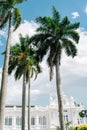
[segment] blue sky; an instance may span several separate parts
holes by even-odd
[[[62,17],[67,15],[73,23],[75,21],[80,21],[81,26],[85,26],[83,27],[87,28],[86,24],[86,20],[84,19],[87,17],[86,13],[87,15],[87,1],[85,0],[78,1],[72,0],[66,0],[68,1],[60,0],[47,0],[41,1],[43,0],[37,0],[35,3],[35,0],[29,0],[28,4],[27,2],[24,4],[20,5],[21,10],[23,10],[22,15],[23,13],[23,19],[34,20],[36,20],[34,19],[38,16],[51,15],[52,15],[52,9],[51,11],[52,6],[55,6],[58,11],[60,12],[61,16]],[[73,20],[72,18],[72,14],[73,12],[77,12],[79,15],[79,17],[76,17],[78,18]]]
[[[78,46],[77,45],[78,51],[78,55],[74,59],[66,57],[64,53],[62,57],[61,74],[62,84],[62,88],[64,92],[68,97],[73,96],[78,103],[82,102],[86,108],[87,106],[87,48],[87,21],[87,0],[82,0],[78,1],[74,0],[69,0],[65,1],[61,0],[29,0],[29,1],[22,4],[18,6],[21,10],[23,19],[22,18],[22,23],[18,29],[12,35],[12,40],[11,44],[15,44],[18,40],[18,35],[20,32],[25,36],[27,33],[30,36],[34,34],[37,27],[38,27],[37,23],[35,23],[35,18],[38,16],[51,16],[52,14],[52,6],[55,6],[60,13],[62,19],[64,16],[68,16],[70,20],[72,23],[76,22],[80,22],[80,27],[78,31],[80,36],[80,40]],[[35,82],[32,78],[31,91],[31,104],[34,105],[48,105],[49,100],[49,96],[51,96],[55,97],[56,95],[55,75],[55,71],[54,73],[54,77],[52,82],[49,81],[49,70],[45,61],[45,59],[42,64],[43,73],[39,75],[36,81]],[[8,81],[7,104],[21,104],[21,93],[22,79],[19,81],[15,82],[13,74],[9,77]],[[6,33],[6,29],[2,30],[0,30],[0,73],[3,65],[3,58],[1,54],[5,49],[6,38],[7,34]],[[1,76],[0,74],[0,78],[1,80]]]

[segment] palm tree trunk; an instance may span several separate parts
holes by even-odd
[[[28,130],[30,130],[30,78],[29,76],[29,80],[28,89]]]
[[[59,117],[60,126],[61,130],[65,130],[64,120],[63,109],[63,102],[62,97],[61,84],[60,71],[59,59],[58,55],[57,57],[56,70],[56,83],[57,95],[58,103]]]
[[[26,99],[26,74],[24,70],[23,80],[23,84],[22,95],[22,130],[25,130],[25,111]]]
[[[1,130],[5,129],[3,128],[4,126],[4,120],[5,106],[6,100],[7,86],[8,71],[9,56],[10,49],[10,45],[11,41],[10,43],[11,37],[11,16],[9,19],[9,23],[8,34],[6,47],[6,51],[5,55],[3,68],[2,75],[1,87],[0,94],[0,130]]]

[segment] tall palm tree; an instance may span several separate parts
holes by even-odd
[[[30,130],[30,125],[31,127],[30,122],[30,107],[31,109],[30,102],[30,78],[34,77],[34,75],[36,80],[38,74],[41,73],[41,67],[37,64],[38,62],[39,61],[36,62],[31,65],[30,64],[29,77],[27,81],[28,85],[28,130]]]
[[[14,69],[15,71],[15,79],[20,79],[22,75],[23,77],[23,82],[22,97],[22,130],[26,129],[25,128],[25,109],[26,101],[25,96],[26,98],[26,83],[29,83],[28,92],[28,130],[30,130],[30,79],[34,74],[35,72],[35,79],[37,75],[37,74],[41,72],[41,68],[40,68],[39,64],[36,59],[35,51],[29,43],[29,38],[27,35],[24,39],[21,34],[20,37],[20,44],[15,44],[15,45],[11,47],[10,52],[9,68],[8,71],[10,75]]]
[[[34,57],[30,57],[31,59],[29,60],[34,61],[27,66],[29,66],[29,70],[26,72],[28,73],[26,79],[28,80],[26,81],[28,85],[28,130],[30,130],[30,125],[31,127],[30,122],[30,108],[31,110],[30,101],[30,85],[31,87],[30,82],[30,80],[33,76],[35,81],[35,79],[36,79],[38,74],[42,72],[41,68],[39,64],[39,61],[37,60],[37,56],[34,56],[36,52],[37,51],[33,52],[34,53],[30,55]]]
[[[57,11],[54,6],[52,9],[53,13],[53,15],[51,18],[50,16],[40,17],[36,18],[36,20],[39,24],[40,25],[38,29],[37,30],[37,34],[32,37],[30,41],[38,48],[38,52],[37,54],[40,60],[42,61],[43,57],[47,54],[48,54],[47,62],[49,67],[50,67],[50,80],[52,79],[53,73],[53,67],[55,67],[56,75],[56,82],[57,96],[58,102],[59,118],[61,130],[64,130],[65,128],[64,123],[63,106],[63,102],[61,88],[61,83],[60,70],[62,50],[65,50],[66,55],[68,56],[72,56],[72,57],[76,56],[77,52],[76,45],[74,44],[77,44],[79,40],[79,36],[77,31],[75,30],[79,27],[79,23],[70,23],[70,22],[67,16],[65,16],[61,21],[60,16],[60,15],[58,11]]]
[[[7,83],[8,71],[9,55],[10,48],[11,38],[11,27],[13,24],[14,28],[14,32],[17,29],[21,22],[21,13],[19,9],[15,7],[17,6],[16,5],[21,3],[26,0],[7,0],[3,1],[4,0],[0,1],[0,29],[2,29],[6,24],[7,22],[8,24],[8,33],[6,47],[6,51],[5,55],[3,68],[2,75],[1,87],[0,94],[0,130],[3,130],[4,118],[5,105],[6,97],[7,86],[6,83]]]

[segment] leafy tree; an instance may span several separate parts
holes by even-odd
[[[87,130],[87,124],[83,124],[76,126],[71,129],[73,130]]]
[[[23,1],[27,1],[25,0],[5,0],[3,1],[4,0],[0,1],[0,29],[4,28],[8,22],[8,33],[6,47],[6,51],[4,61],[2,76],[1,86],[0,95],[0,130],[3,130],[4,119],[5,103],[6,97],[7,85],[6,85],[7,83],[8,71],[9,55],[10,48],[11,38],[11,27],[13,24],[14,28],[14,32],[17,29],[21,22],[21,13],[19,9],[15,7],[17,6],[15,5],[22,3]]]
[[[25,112],[26,98],[25,100],[26,96],[26,86],[27,82],[29,84],[28,87],[28,130],[30,130],[30,79],[35,73],[35,78],[37,77],[38,73],[42,72],[41,71],[41,69],[39,63],[38,61],[37,63],[35,52],[36,52],[34,48],[33,50],[33,48],[29,43],[29,38],[27,35],[24,39],[21,34],[20,37],[20,44],[16,44],[13,46],[11,46],[10,51],[10,56],[9,67],[8,71],[10,75],[14,69],[15,73],[15,78],[16,80],[21,78],[23,75],[23,82],[22,97],[22,130],[26,129],[25,128]]]
[[[61,21],[60,16],[60,15],[58,11],[57,11],[54,6],[52,9],[53,13],[53,15],[52,17],[48,16],[41,17],[37,17],[36,20],[39,24],[40,25],[38,29],[37,30],[37,34],[32,37],[31,40],[32,44],[36,46],[38,48],[38,52],[37,53],[38,57],[42,62],[43,57],[47,54],[48,58],[47,57],[47,62],[50,69],[50,80],[52,79],[53,75],[53,67],[55,67],[56,75],[56,87],[57,91],[58,105],[59,114],[60,126],[61,130],[63,130],[65,129],[64,122],[63,107],[61,84],[60,70],[61,60],[62,52],[64,49],[67,56],[71,56],[73,57],[77,55],[77,52],[76,45],[79,41],[79,36],[77,31],[75,30],[79,28],[79,23],[70,23],[70,22],[67,16],[65,16]]]
[[[79,112],[79,116],[82,118],[87,117],[87,110],[82,110]]]

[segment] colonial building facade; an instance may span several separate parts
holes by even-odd
[[[31,121],[31,130],[56,130],[56,127],[59,126],[59,114],[57,104],[57,100],[52,98],[51,96],[50,98],[49,105],[45,107],[35,106],[31,106],[31,111],[30,115]],[[80,119],[79,112],[84,109],[83,105],[79,104],[77,104],[74,100],[74,99],[72,96],[69,100],[65,94],[63,100],[64,108],[64,118],[65,124],[69,122],[71,122],[71,125],[74,126],[80,124],[84,124],[85,122],[85,120],[81,118]],[[4,129],[5,130],[21,130],[21,106],[6,106],[5,116]],[[27,106],[26,108],[26,119],[25,130],[27,130],[28,119]]]

